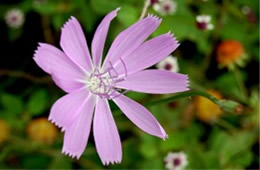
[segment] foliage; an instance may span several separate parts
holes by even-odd
[[[127,120],[114,104],[110,103],[121,136],[123,151],[123,160],[121,164],[104,167],[98,157],[95,148],[94,140],[91,138],[81,160],[71,159],[61,154],[63,134],[60,132],[56,141],[51,144],[44,144],[30,140],[26,131],[28,124],[33,120],[39,117],[47,118],[51,107],[55,100],[64,94],[36,65],[32,59],[33,54],[38,42],[46,42],[58,45],[61,27],[71,15],[78,18],[84,29],[89,45],[97,26],[103,17],[110,11],[116,8],[121,7],[117,18],[112,22],[105,48],[107,50],[117,34],[138,20],[144,5],[144,1],[138,0],[70,0],[60,1],[42,0],[0,1],[0,39],[1,51],[0,74],[0,119],[5,121],[10,127],[10,137],[4,142],[0,142],[0,169],[30,168],[69,169],[80,168],[137,169],[146,168],[161,169],[165,166],[163,161],[168,152],[175,152],[184,151],[188,156],[188,164],[187,169],[237,169],[254,168],[258,169],[259,165],[259,107],[259,79],[259,48],[258,25],[259,2],[255,0],[248,1],[242,0],[210,0],[205,2],[201,0],[175,0],[177,4],[177,11],[172,15],[160,16],[163,20],[161,25],[154,33],[152,37],[171,31],[177,38],[182,45],[172,54],[178,57],[180,72],[189,75],[192,90],[203,90],[213,89],[222,94],[223,98],[240,102],[243,106],[243,112],[225,112],[214,121],[207,122],[199,120],[195,115],[195,106],[194,98],[184,98],[177,101],[164,100],[160,103],[155,102],[175,95],[152,95],[129,92],[127,95],[141,103],[145,104],[163,126],[170,137],[165,141],[144,133]],[[236,69],[219,68],[216,58],[216,49],[220,42],[231,39],[238,41],[244,46],[247,58],[245,67],[236,66]],[[5,24],[5,13],[12,8],[20,8],[25,14],[25,24],[18,29],[10,28]],[[203,31],[196,27],[196,15],[205,14],[210,15],[215,28],[211,30]],[[147,12],[159,15],[150,5]],[[245,7],[250,9],[249,13],[241,12]]]

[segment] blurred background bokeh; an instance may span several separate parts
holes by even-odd
[[[162,18],[162,24],[151,37],[171,31],[177,38],[181,44],[177,50],[162,63],[154,67],[190,75],[190,89],[204,91],[220,99],[229,99],[239,102],[242,106],[228,113],[222,110],[208,99],[200,96],[185,98],[169,103],[163,103],[147,106],[165,129],[170,137],[165,141],[146,134],[136,127],[111,103],[112,110],[119,130],[123,148],[123,159],[121,164],[107,166],[103,166],[96,152],[92,133],[86,149],[80,160],[70,158],[61,154],[63,138],[63,133],[47,120],[50,109],[53,103],[65,93],[54,84],[49,76],[40,69],[32,59],[38,42],[46,42],[59,47],[60,33],[62,25],[67,21],[70,16],[74,16],[80,21],[89,44],[99,23],[107,13],[121,6],[118,15],[111,25],[106,43],[106,51],[117,34],[138,20],[145,4],[145,0],[0,0],[0,169],[32,168],[51,169],[55,168],[70,169],[80,168],[137,169],[147,168],[160,169],[165,168],[165,157],[171,152],[185,154],[188,162],[186,169],[259,169],[259,30],[259,0],[151,0],[147,11]],[[173,96],[175,94],[163,95],[152,95],[130,92],[128,96],[143,104]]]

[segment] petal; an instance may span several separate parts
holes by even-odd
[[[89,72],[91,71],[92,65],[90,55],[85,37],[82,29],[79,23],[76,18],[72,17],[64,25],[62,29],[60,44],[63,50],[70,59],[83,70],[85,70]]]
[[[65,129],[73,123],[73,122],[83,110],[85,105],[90,100],[91,94],[86,90],[88,89],[81,89],[74,92],[68,94],[64,96],[55,102],[51,109],[50,115],[49,116],[49,120],[57,125],[57,126],[62,128]]]
[[[121,95],[117,97],[113,99],[113,100],[126,116],[137,126],[145,132],[152,135],[159,137],[163,139],[167,138],[167,135],[162,127],[152,114],[144,107],[138,103],[123,95]]]
[[[113,11],[106,15],[96,30],[93,40],[91,46],[92,44],[92,52],[93,62],[96,66],[100,66],[104,46],[107,35],[108,30],[110,25],[110,23],[117,15],[117,13],[120,8],[117,8],[117,9]]]
[[[53,78],[57,85],[65,91],[70,92],[83,86],[82,85],[82,84],[77,82],[77,80],[82,78],[83,76],[84,78],[84,73],[67,57],[64,53],[55,47],[51,45],[43,43],[39,43],[39,46],[35,52],[34,57],[35,58],[33,58],[39,67],[40,67],[46,72],[52,75]]]
[[[149,16],[139,21],[122,32],[116,37],[109,50],[105,60],[104,63],[104,67],[102,68],[108,68],[109,66],[109,61],[113,64],[118,61],[119,57],[123,58],[128,55],[132,52],[144,42],[144,40],[148,38],[155,30],[159,25],[161,21],[162,20],[154,16]]]
[[[91,96],[88,101],[84,105],[80,113],[80,114],[76,120],[72,125],[65,130],[64,141],[62,152],[63,153],[72,157],[77,157],[78,160],[80,156],[81,156],[85,149],[87,144],[91,127],[91,123],[94,110],[95,102],[95,97]]]
[[[188,76],[183,74],[175,73],[167,71],[161,70],[146,70],[131,74],[122,81],[117,83],[116,86],[119,88],[121,88],[135,91],[149,93],[155,94],[159,94],[172,93],[185,91],[189,90],[188,85]]]
[[[175,38],[169,33],[162,35],[154,38],[144,43],[134,51],[134,52],[122,59],[125,64],[124,64],[119,60],[113,67],[117,70],[118,74],[126,74],[130,75],[132,73],[142,70],[151,66],[157,63],[171,54],[178,46],[179,45]]]
[[[117,128],[114,120],[107,100],[99,98],[98,97],[97,102],[96,109],[94,117],[93,130],[95,142],[97,150],[98,153],[104,165],[108,165],[110,163],[117,163],[121,162],[122,158],[122,152],[121,143]]]

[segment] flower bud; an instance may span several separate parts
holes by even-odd
[[[58,132],[56,127],[45,118],[37,118],[39,119],[32,120],[29,124],[27,128],[27,133],[29,137],[30,138],[35,141],[41,142],[49,144],[53,143],[57,136]]]
[[[0,119],[0,143],[2,143],[7,140],[10,133],[9,127],[7,123],[3,120]]]
[[[234,113],[239,114],[243,111],[243,106],[240,104],[234,101],[230,100],[226,100],[222,99],[224,100],[220,100],[217,102],[221,109],[226,112],[230,113]]]

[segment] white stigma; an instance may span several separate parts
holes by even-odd
[[[93,93],[96,94],[109,94],[111,91],[113,87],[113,81],[108,74],[108,73],[103,74],[103,75],[99,73],[93,73],[88,79],[86,83],[87,88]]]
[[[122,77],[119,76],[119,75],[112,65],[110,61],[109,63],[111,65],[105,70],[101,70],[97,68],[94,69],[91,74],[86,77],[85,79],[81,80],[79,80],[79,82],[84,83],[86,88],[93,94],[99,96],[99,97],[108,99],[112,99],[121,95],[129,91],[130,90],[125,90],[119,89],[116,87],[116,83],[123,81],[126,76],[127,78],[127,72],[124,61],[120,58],[120,60],[125,70],[125,75]]]

